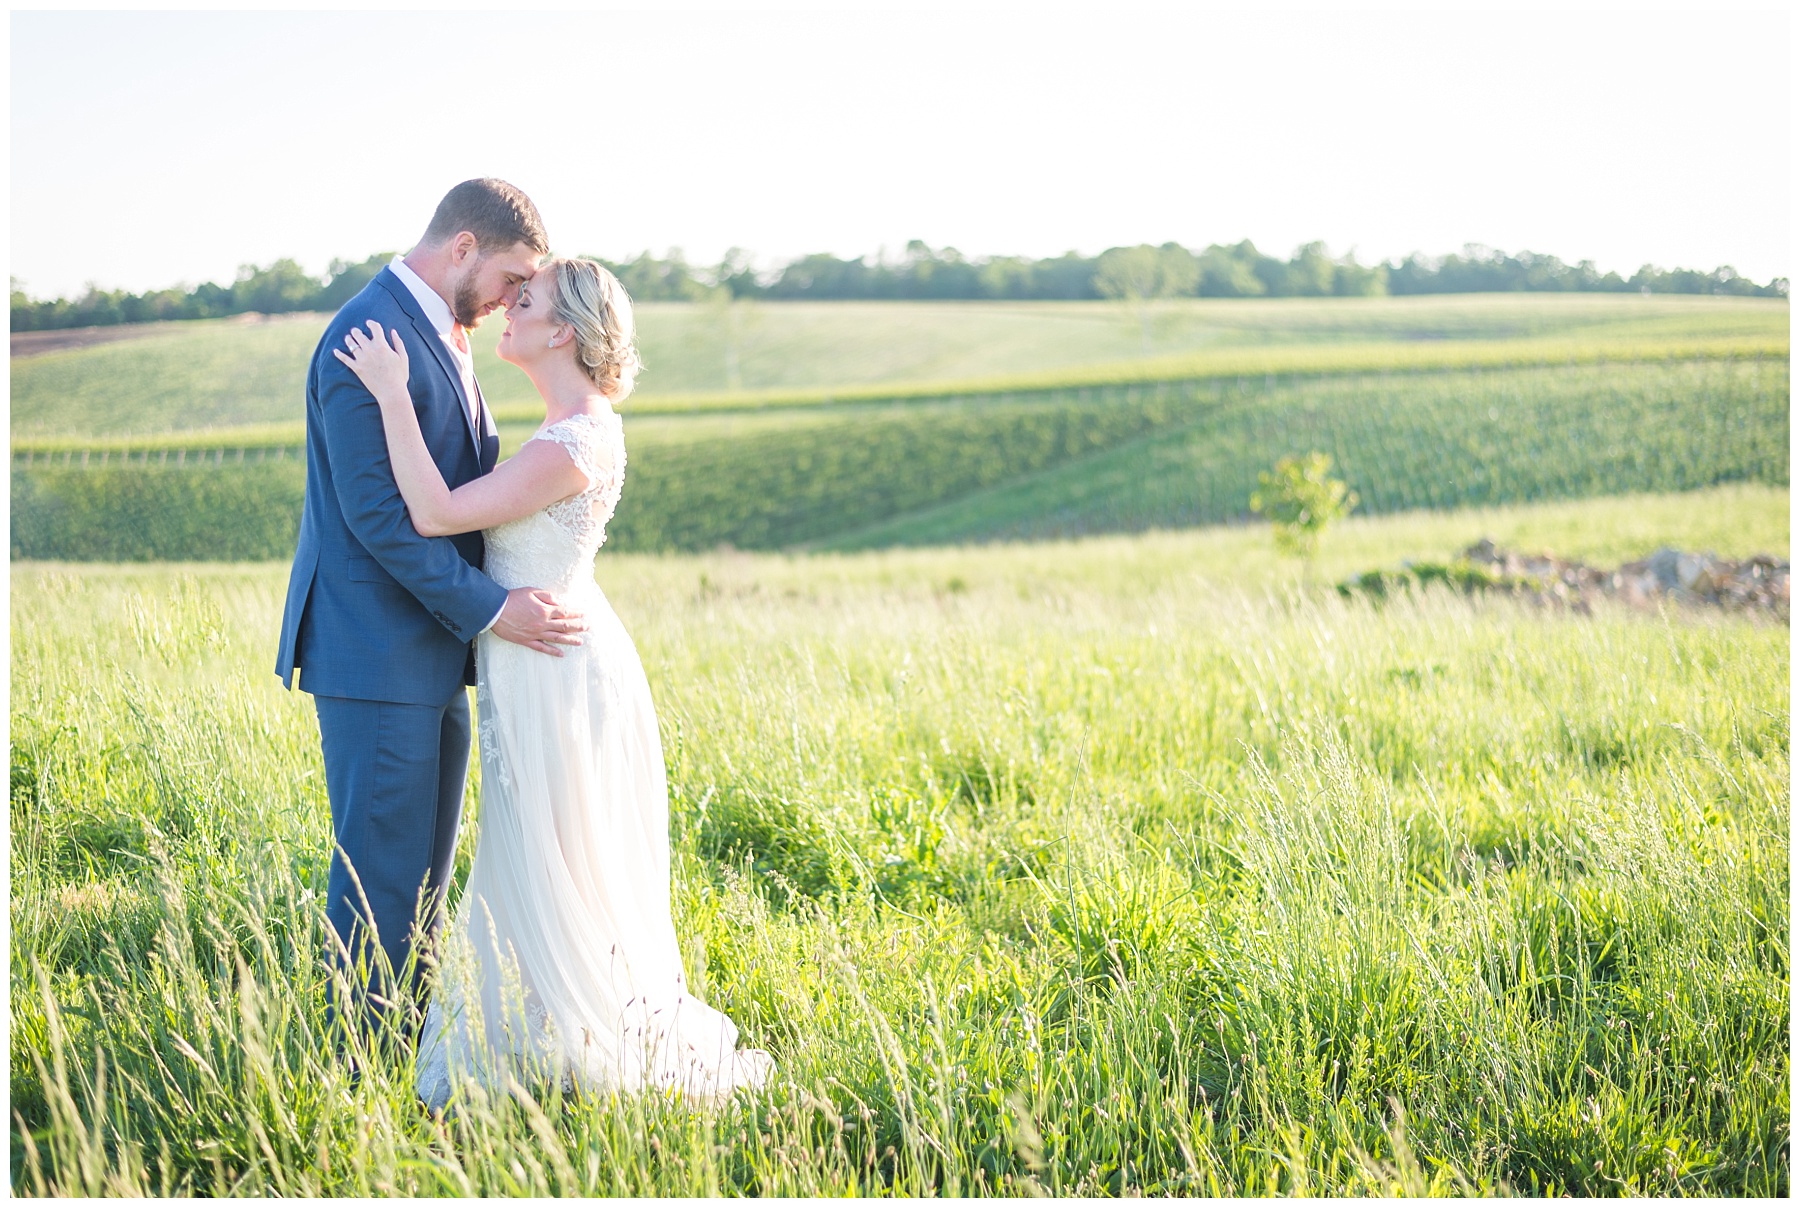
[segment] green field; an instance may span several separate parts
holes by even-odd
[[[678,919],[693,982],[780,1061],[781,1085],[716,1114],[639,1100],[471,1102],[447,1125],[417,1111],[407,1069],[379,1063],[358,1083],[322,1053],[321,911],[328,823],[311,700],[279,691],[269,670],[304,479],[296,446],[303,374],[321,317],[171,326],[146,337],[12,364],[11,994],[14,1191],[35,1194],[1421,1194],[1427,1192],[1786,1195],[1789,1181],[1788,628],[1720,612],[1566,614],[1431,589],[1389,603],[1341,600],[1326,584],[1407,559],[1447,560],[1479,537],[1609,566],[1663,547],[1788,556],[1789,394],[1786,302],[1705,297],[1516,296],[1173,303],[1154,316],[1147,350],[1135,317],[1105,304],[810,304],[642,307],[647,375],[625,418],[631,471],[598,576],[645,654],[669,758]],[[1303,577],[1243,515],[1259,469],[1319,448],[1363,498]],[[536,405],[520,375],[491,359],[494,323],[477,347],[508,450],[532,431]]]
[[[1128,360],[1136,324],[1122,308],[1099,304],[762,304],[734,310],[669,304],[644,307],[643,340],[654,374],[625,410],[632,471],[611,538],[617,550],[859,548],[1184,527],[1243,518],[1256,474],[1287,453],[1328,452],[1370,512],[1700,488],[1732,480],[1787,484],[1788,356],[1785,301],[1679,296],[1493,295],[1387,299],[1186,300],[1157,311],[1151,353]],[[20,359],[13,364],[12,557],[87,560],[280,558],[294,540],[304,485],[300,385],[319,316],[272,321],[160,325],[143,338]],[[507,453],[529,436],[542,412],[521,374],[487,356],[498,326],[489,324],[478,350]],[[720,392],[718,338],[728,322],[739,332],[740,390]]]
[[[269,674],[286,565],[13,565],[11,696],[11,1078],[13,1190],[31,1194],[1309,1194],[1457,1192],[1784,1196],[1789,1192],[1789,634],[1782,624],[1706,612],[1564,614],[1431,591],[1380,607],[1302,588],[1259,529],[1226,528],[979,548],[824,555],[602,556],[598,576],[645,655],[669,756],[678,922],[693,982],[781,1063],[779,1086],[719,1113],[581,1099],[468,1104],[445,1126],[415,1108],[405,1065],[377,1064],[357,1083],[322,1053],[321,914],[328,822],[312,706]],[[1454,552],[1481,536],[1612,565],[1660,546],[1787,554],[1787,490],[1743,484],[1694,493],[1350,519],[1328,539],[1313,581]]]
[[[935,505],[911,510],[828,538],[841,547],[936,544],[1178,527],[1245,518],[1258,473],[1282,457],[1318,449],[1333,454],[1336,472],[1358,492],[1364,512],[1385,512],[1693,488],[1730,481],[1788,483],[1788,368],[1784,360],[1741,364],[1607,365],[1408,375],[1369,374],[1217,389],[1208,404],[1143,434]]]
[[[649,369],[640,382],[639,407],[730,390],[786,393],[1068,373],[1097,366],[1112,375],[1146,359],[1136,318],[1119,307],[1102,303],[766,303],[725,309],[661,303],[640,306],[640,340]],[[1372,346],[1378,352],[1363,367],[1394,362],[1440,343],[1520,341],[1538,349],[1519,357],[1536,361],[1545,342],[1595,348],[1702,342],[1786,345],[1789,313],[1785,301],[1707,297],[1538,294],[1354,299],[1189,300],[1166,303],[1153,317],[1150,362],[1178,361],[1239,350],[1295,351],[1318,346]],[[11,369],[12,438],[110,438],[188,433],[302,421],[305,367],[325,317],[296,314],[264,322],[225,320],[159,326],[153,336],[14,360]],[[484,388],[497,412],[530,411],[539,404],[522,374],[491,355],[501,324],[492,319],[477,332],[476,351]],[[737,380],[727,378],[726,325],[736,331]]]
[[[629,471],[624,500],[609,533],[613,548],[632,551],[924,544],[1179,527],[1241,519],[1258,473],[1283,455],[1327,451],[1371,513],[1690,488],[1735,481],[1787,484],[1789,379],[1786,357],[1539,365],[1418,372],[1381,371],[1118,384],[858,405],[814,403],[740,411],[626,415]],[[292,548],[304,486],[303,464],[290,460],[200,466],[13,464],[13,557],[91,559],[277,559]],[[510,427],[503,433],[512,446],[531,429]]]

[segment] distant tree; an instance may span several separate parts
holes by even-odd
[[[1083,257],[1070,250],[1060,257],[1033,262],[1031,273],[1032,285],[1029,297],[1043,299],[1091,299],[1099,296],[1094,284],[1098,259]]]
[[[978,268],[978,279],[982,296],[997,299],[1023,299],[1033,297],[1036,284],[1035,266],[1039,263],[1024,257],[992,257]]]
[[[749,257],[741,248],[731,248],[713,272],[713,283],[705,292],[703,299],[719,328],[723,350],[725,389],[734,391],[742,388],[741,355],[749,335],[759,323],[760,315],[754,296],[745,286],[756,286],[756,279],[749,266]]]
[[[189,295],[187,301],[188,317],[201,318],[219,317],[235,313],[233,289],[210,282],[206,282],[195,288]]]
[[[121,321],[129,323],[163,321],[187,317],[185,313],[186,293],[178,288],[170,288],[138,295],[122,295],[119,300],[119,310]]]
[[[1159,262],[1163,273],[1164,297],[1191,296],[1197,287],[1200,277],[1200,267],[1197,259],[1189,249],[1179,243],[1170,241],[1159,246],[1158,251]]]
[[[1248,239],[1233,248],[1233,254],[1243,260],[1263,284],[1264,292],[1272,296],[1291,296],[1294,292],[1294,284],[1297,278],[1288,263],[1258,251]]]
[[[954,246],[934,250],[922,241],[912,240],[907,244],[904,260],[893,273],[896,297],[921,299],[971,299],[983,296],[980,266],[970,262]]]
[[[1364,266],[1358,263],[1353,251],[1338,260],[1335,265],[1331,292],[1338,296],[1379,296],[1387,294],[1387,268],[1382,265]]]
[[[1301,558],[1307,575],[1325,529],[1333,521],[1349,513],[1359,500],[1343,481],[1331,477],[1332,457],[1315,450],[1303,458],[1288,456],[1278,460],[1272,472],[1259,473],[1260,488],[1249,500],[1251,510],[1267,517],[1272,522],[1275,544],[1280,551]]]
[[[82,321],[77,325],[113,325],[124,322],[124,309],[121,304],[125,291],[104,291],[99,289],[95,283],[89,281],[83,294],[75,303],[75,314]]]
[[[1414,252],[1398,262],[1391,261],[1387,264],[1388,286],[1390,294],[1406,296],[1432,292],[1436,274],[1436,262],[1422,253]]]
[[[313,306],[323,287],[321,282],[311,277],[292,259],[282,257],[264,269],[249,264],[241,266],[232,292],[239,311],[254,311],[268,314],[285,313],[307,309]]]
[[[1314,241],[1298,247],[1287,265],[1287,293],[1294,296],[1322,297],[1334,294],[1338,266],[1331,258],[1323,241]]]
[[[646,250],[628,262],[616,262],[593,256],[617,277],[635,301],[694,301],[704,297],[709,287],[694,274],[679,248],[671,248],[661,260]]]
[[[718,270],[692,270],[677,248],[658,259],[647,251],[626,262],[601,259],[640,301],[695,301],[723,284],[735,298],[820,299],[1115,299],[1125,303],[1137,321],[1145,351],[1149,349],[1153,308],[1160,298],[1188,294],[1205,297],[1409,295],[1498,291],[1558,291],[1680,293],[1787,298],[1790,284],[1784,276],[1759,285],[1726,266],[1707,271],[1644,266],[1628,279],[1584,261],[1571,266],[1552,256],[1525,251],[1512,255],[1475,243],[1443,258],[1414,254],[1385,264],[1362,266],[1350,255],[1333,260],[1322,242],[1303,244],[1287,262],[1265,254],[1246,238],[1233,245],[1213,244],[1197,254],[1176,243],[1112,249],[1095,259],[1069,252],[1055,258],[999,257],[969,259],[953,247],[936,249],[914,239],[898,262],[814,254],[789,263],[777,274],[758,276],[741,249],[732,249]],[[88,287],[76,298],[32,299],[17,278],[11,283],[11,328],[22,331],[168,319],[202,319],[256,310],[271,312],[336,308],[364,286],[391,256],[382,253],[355,264],[333,260],[326,283],[311,278],[288,258],[265,267],[243,266],[235,283],[180,286],[139,294]]]
[[[1716,294],[1737,295],[1753,295],[1759,292],[1759,288],[1752,280],[1739,276],[1732,266],[1722,266],[1709,275],[1709,288],[1707,292]]]
[[[1153,305],[1160,300],[1192,292],[1201,277],[1199,263],[1185,247],[1170,243],[1159,248],[1148,244],[1108,250],[1100,256],[1095,273],[1095,287],[1102,296],[1119,301],[1137,318],[1140,327],[1142,350],[1146,356],[1150,350],[1150,319]]]
[[[734,297],[743,298],[759,296],[765,290],[752,266],[750,253],[741,248],[733,247],[727,250],[714,272],[714,285],[728,289]]]
[[[1625,288],[1645,292],[1750,296],[1787,296],[1787,278],[1775,278],[1767,286],[1759,287],[1751,280],[1740,277],[1733,267],[1723,266],[1709,273],[1682,269],[1666,271],[1647,263],[1625,283]]]
[[[855,298],[877,296],[868,291],[874,275],[861,257],[844,261],[826,253],[816,253],[787,264],[768,292],[771,297]]]
[[[1269,288],[1255,270],[1255,260],[1260,257],[1252,244],[1247,240],[1235,246],[1213,245],[1205,249],[1198,258],[1201,276],[1197,292],[1204,297],[1251,297],[1266,294]]]
[[[329,265],[327,282],[314,301],[313,309],[336,311],[364,288],[395,257],[393,252],[373,254],[357,264],[335,258]]]
[[[1615,272],[1601,274],[1592,260],[1583,260],[1576,265],[1573,272],[1579,290],[1591,292],[1619,292],[1628,289],[1627,283]]]

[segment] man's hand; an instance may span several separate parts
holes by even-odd
[[[491,628],[495,635],[538,652],[561,658],[562,652],[550,643],[573,646],[582,645],[578,634],[589,628],[583,615],[561,607],[553,594],[536,588],[520,588],[510,591],[500,615]]]

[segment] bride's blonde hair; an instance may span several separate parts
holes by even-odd
[[[619,280],[601,264],[584,258],[557,258],[538,271],[554,273],[555,291],[552,311],[557,321],[570,324],[575,331],[575,355],[589,378],[612,403],[622,402],[632,391],[636,375],[644,368],[635,344],[635,327],[631,300]]]

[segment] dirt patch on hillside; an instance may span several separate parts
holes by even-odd
[[[250,325],[297,321],[319,322],[322,316],[308,312],[274,315],[252,312],[219,320],[165,321],[12,333],[10,350],[12,359],[23,359],[52,352],[151,337],[175,330],[184,329],[197,322],[231,325]]]
[[[172,322],[151,323],[11,333],[11,355],[13,359],[22,359],[50,352],[147,337],[179,325]]]
[[[1497,592],[1538,604],[1566,607],[1581,613],[1591,612],[1595,602],[1605,597],[1636,609],[1654,610],[1664,602],[1739,612],[1767,613],[1786,621],[1790,607],[1790,565],[1788,559],[1760,553],[1738,562],[1707,553],[1681,551],[1667,547],[1610,571],[1546,553],[1528,554],[1507,550],[1484,538],[1450,563],[1412,562],[1399,571],[1373,570],[1337,585],[1345,597],[1360,593],[1379,598],[1434,582],[1467,592]]]

